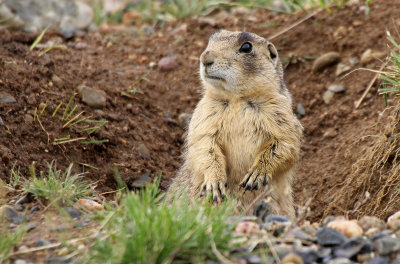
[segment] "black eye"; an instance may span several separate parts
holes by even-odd
[[[246,53],[250,53],[252,50],[252,44],[248,42],[246,42],[243,44],[242,45],[239,50],[239,52]]]

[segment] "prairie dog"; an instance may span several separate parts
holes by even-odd
[[[200,74],[203,87],[203,96],[196,107],[189,125],[184,156],[184,163],[173,180],[168,193],[177,193],[182,188],[193,198],[211,195],[214,201],[218,202],[227,197],[237,197],[242,206],[249,206],[255,198],[268,188],[273,212],[293,217],[294,213],[291,183],[293,168],[299,156],[302,133],[302,126],[293,113],[291,96],[283,80],[283,69],[276,48],[267,40],[253,33],[218,30],[210,36],[208,45],[200,57]]]

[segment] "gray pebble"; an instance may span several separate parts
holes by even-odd
[[[175,57],[173,56],[163,57],[158,63],[158,67],[161,69],[159,70],[168,71],[175,69],[178,65],[178,64]]]
[[[367,263],[369,264],[390,264],[390,260],[389,259],[385,257],[378,256],[374,258]]]
[[[332,84],[334,85],[330,85],[328,88],[328,90],[333,92],[336,93],[340,93],[345,91],[345,90],[344,86],[340,85]]]
[[[333,92],[329,90],[328,90],[324,92],[323,97],[323,101],[326,103],[324,104],[329,104],[332,100],[334,96],[334,92]]]
[[[11,95],[5,92],[0,92],[0,104],[8,104],[15,103],[16,101],[16,99]]]
[[[374,241],[374,246],[377,252],[381,255],[387,255],[391,253],[400,251],[400,238],[388,237],[384,237]]]
[[[297,117],[300,118],[301,118],[305,116],[306,112],[302,104],[298,104],[297,107]]]
[[[92,88],[84,85],[80,85],[77,89],[82,99],[82,101],[91,107],[96,108],[102,108],[106,106],[106,94],[104,91]]]
[[[326,246],[338,246],[346,242],[347,238],[340,232],[332,228],[331,228],[324,227],[317,231],[317,242],[319,245]]]
[[[8,220],[13,223],[18,225],[22,223],[24,220],[28,220],[22,214],[16,211],[13,207],[7,205],[3,205],[5,206],[0,207],[0,217],[3,216]]]
[[[77,209],[73,207],[64,207],[63,209],[67,212],[70,217],[73,218],[79,219],[81,217],[82,213]]]
[[[147,184],[151,182],[153,180],[146,174],[148,173],[145,173],[141,175],[139,179],[135,180],[132,184],[132,187],[139,188],[145,187],[146,185]]]
[[[34,245],[36,246],[34,247],[39,247],[46,246],[50,244],[51,244],[51,242],[45,239],[41,238],[37,240]]]

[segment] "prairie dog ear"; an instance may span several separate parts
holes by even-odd
[[[270,54],[270,59],[274,66],[276,66],[278,61],[278,53],[275,47],[272,43],[268,43],[268,46],[267,47]]]

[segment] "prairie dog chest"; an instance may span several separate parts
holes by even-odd
[[[220,143],[226,158],[228,167],[231,169],[230,173],[243,175],[241,174],[246,173],[253,163],[256,156],[262,149],[265,138],[265,125],[266,119],[264,118],[265,112],[261,103],[249,100],[240,100],[227,102],[226,101],[224,110],[221,114],[221,120],[219,130],[219,135]]]

